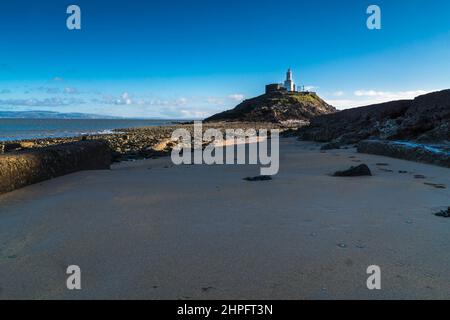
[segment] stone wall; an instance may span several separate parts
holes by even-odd
[[[0,194],[15,190],[23,187],[29,185],[60,176],[83,170],[103,170],[110,169],[111,161],[111,150],[107,143],[100,141],[82,141],[36,149],[21,151],[0,155]]]

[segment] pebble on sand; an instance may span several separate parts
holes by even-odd
[[[251,177],[247,177],[242,180],[253,182],[258,181],[265,181],[272,180],[272,177],[270,176],[264,175],[260,175],[262,176]]]
[[[450,207],[449,207],[445,210],[441,210],[440,212],[436,213],[435,212],[435,216],[447,218],[450,218]]]

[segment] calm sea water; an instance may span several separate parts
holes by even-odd
[[[93,119],[0,119],[0,141],[21,140],[28,139],[41,138],[72,137],[87,134],[109,133],[114,129],[129,128],[136,127],[168,125],[174,122],[172,120],[141,120],[107,119],[103,120]]]

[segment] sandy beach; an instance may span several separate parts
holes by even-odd
[[[259,166],[245,165],[212,166],[194,165],[173,166],[170,157],[115,164],[111,171],[84,171],[40,183],[0,196],[0,299],[303,299],[450,299],[450,219],[437,217],[432,214],[450,206],[450,176],[447,168],[372,155],[359,154],[353,149],[321,152],[319,144],[284,137],[280,146],[280,172],[271,181],[247,182],[242,178],[259,175]],[[339,178],[330,176],[334,171],[347,168],[358,163],[366,163],[373,173],[372,177]],[[66,287],[66,268],[70,265],[80,265],[82,273],[82,291],[69,291]],[[371,265],[380,265],[382,274],[382,290],[369,291],[366,286],[366,268]],[[444,184],[448,189],[440,189],[424,183]],[[413,175],[423,175],[425,179],[417,179]]]

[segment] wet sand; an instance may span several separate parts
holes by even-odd
[[[66,299],[347,299],[450,299],[450,219],[435,217],[433,213],[450,206],[450,170],[445,168],[372,155],[357,154],[354,150],[334,150],[321,153],[316,144],[282,138],[281,145],[280,173],[271,181],[248,182],[241,179],[259,174],[259,166],[172,166],[170,158],[116,164],[111,171],[80,172],[24,188],[0,197],[0,299]],[[359,164],[356,160],[368,164],[374,177],[342,178],[330,177],[331,172]],[[366,288],[366,268],[370,265],[380,265],[382,274],[382,290],[372,292]],[[82,291],[66,290],[66,267],[75,264],[82,269]],[[448,189],[440,189],[424,183],[444,184]],[[413,175],[424,175],[426,179],[416,179]]]

